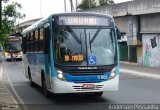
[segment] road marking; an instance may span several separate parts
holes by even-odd
[[[0,92],[0,95],[8,95],[9,93],[4,92]]]
[[[15,95],[18,99],[21,105],[23,106],[24,110],[27,110],[27,106],[26,108],[25,104],[16,91],[9,77],[7,71],[6,74],[8,79],[9,85],[10,83],[11,88],[13,91]],[[17,101],[14,99],[16,104],[18,105]],[[4,68],[4,73],[5,71],[5,66]],[[10,91],[9,90],[9,92],[10,92]]]
[[[0,88],[0,90],[4,90],[4,88]]]
[[[139,72],[131,70],[124,69],[120,69],[120,72],[125,73],[133,74],[134,75],[138,76],[151,78],[156,79],[160,79],[160,75],[156,75],[159,73],[155,74],[151,74],[142,72]]]

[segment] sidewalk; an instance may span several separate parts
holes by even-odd
[[[152,78],[160,79],[160,68],[145,67],[141,65],[139,65],[135,63],[121,62],[120,63],[120,72],[123,73],[127,73],[136,75],[140,76],[144,76]]]
[[[20,110],[18,106],[16,101],[11,93],[10,89],[9,88],[10,86],[8,85],[10,85],[6,74],[4,74],[3,67],[0,63],[0,110]]]

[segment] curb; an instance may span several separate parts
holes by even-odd
[[[9,85],[11,89],[10,91],[12,91],[12,95],[16,101],[18,106],[19,106],[20,110],[27,110],[27,107],[23,104],[25,104],[20,97],[16,91],[7,73],[6,74],[8,81]],[[5,67],[4,70],[5,72]]]
[[[27,108],[28,107],[24,106],[24,103],[21,99],[13,86],[13,84],[11,82],[10,78],[9,78],[7,73],[5,73],[5,66],[4,68],[2,64],[2,69],[3,67],[2,71],[2,75],[3,74],[7,75],[5,76],[6,78],[5,77],[6,81],[7,79],[6,84],[3,84],[3,83],[5,83],[6,82],[2,82],[2,83],[2,85],[4,85],[5,90],[8,91],[8,95],[10,95],[10,97],[6,99],[6,97],[3,101],[3,102],[7,102],[6,103],[2,104],[0,103],[0,110],[1,110],[1,108],[3,108],[7,110],[11,110],[10,109],[9,107],[13,107],[13,110],[15,107],[15,110],[27,110]],[[14,102],[12,103],[7,103],[8,102],[6,101],[11,100]]]
[[[129,74],[136,75],[137,76],[150,78],[155,79],[160,79],[160,74],[156,73],[153,74],[144,72],[140,72],[126,69],[120,69],[120,73]]]
[[[1,98],[0,103],[1,101],[0,105],[0,109],[3,110],[7,110],[11,109],[11,108],[16,110],[20,110],[19,106],[18,106],[17,102],[13,96],[7,85],[8,85],[8,80],[7,82],[5,75],[4,78],[6,79],[3,79],[4,72],[4,68],[2,64],[0,64],[0,78],[1,76],[0,83],[0,90],[1,88],[0,94]]]
[[[128,65],[140,66],[144,67],[142,64],[131,62],[120,61],[120,64],[128,64],[126,65],[130,64]]]

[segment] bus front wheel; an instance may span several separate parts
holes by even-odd
[[[28,73],[29,79],[29,83],[31,87],[34,87],[34,81],[33,83],[31,73],[29,67],[28,69]]]
[[[42,76],[42,86],[43,94],[47,97],[51,96],[50,95],[50,93],[47,89],[46,80],[44,74]]]

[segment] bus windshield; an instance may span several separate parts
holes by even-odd
[[[18,51],[22,50],[21,47],[21,43],[18,41],[11,41],[7,43],[6,43],[4,48],[5,48],[6,51]]]
[[[97,27],[93,26],[85,27],[87,26],[82,27],[78,26],[64,26],[58,25],[54,30],[54,53],[55,63],[66,66],[94,66],[111,65],[115,63],[116,61],[116,44],[114,30],[111,28],[99,26]]]

